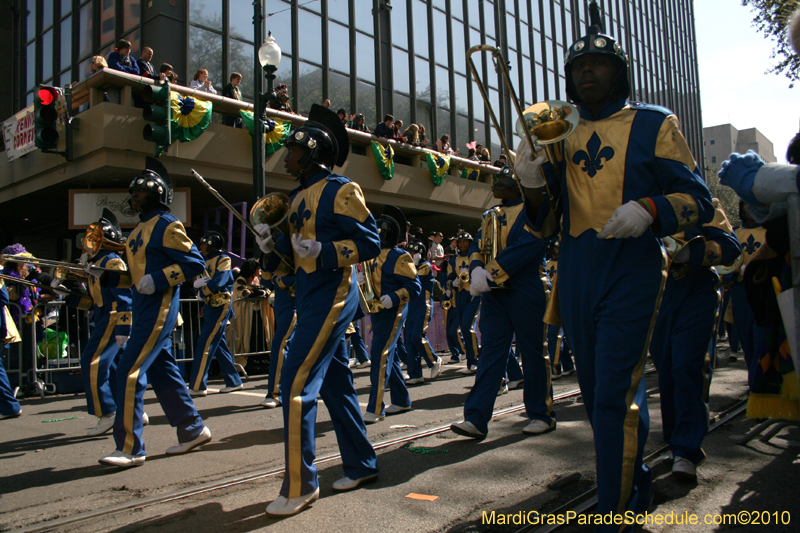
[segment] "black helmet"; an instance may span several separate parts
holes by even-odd
[[[171,179],[167,170],[161,162],[149,155],[146,159],[146,167],[144,171],[133,179],[129,187],[129,193],[132,193],[134,189],[142,189],[152,191],[157,197],[159,202],[162,206],[167,207],[172,203],[173,197],[173,189]]]
[[[213,253],[221,253],[227,246],[227,232],[220,226],[215,224],[211,224],[209,229],[199,242],[202,244],[206,244],[206,251]]]
[[[382,248],[391,248],[396,246],[399,241],[400,231],[400,227],[396,220],[390,216],[385,214],[376,220],[376,223]]]
[[[427,248],[425,244],[419,241],[409,243],[406,247],[407,251],[413,254],[418,252],[424,259],[427,254]]]
[[[629,59],[620,45],[613,37],[603,34],[603,27],[597,2],[593,1],[589,6],[589,14],[590,24],[587,30],[587,34],[574,42],[570,48],[565,61],[564,69],[566,80],[566,92],[569,99],[576,104],[582,103],[572,82],[571,63],[578,57],[589,54],[599,54],[609,56],[618,65],[619,69],[612,91],[615,97],[630,97],[630,87],[628,79],[628,73]]]
[[[103,237],[108,240],[118,244],[123,242],[122,231],[118,220],[112,211],[104,207],[100,220],[99,218],[98,224],[102,229]]]
[[[345,128],[338,116],[329,109],[317,104],[313,104],[308,118],[304,125],[291,131],[286,141],[285,145],[300,145],[308,150],[301,160],[302,168],[300,178],[315,171],[314,167],[322,167],[331,172],[335,166],[342,166],[347,158],[349,151],[349,138]]]
[[[507,165],[503,165],[498,173],[494,177],[494,181],[492,185],[492,190],[511,189],[520,190],[513,175],[513,171],[511,167]]]
[[[463,240],[467,240],[471,242],[474,240],[471,234],[470,234],[466,231],[462,229],[463,230],[460,230],[456,237],[457,241]]]

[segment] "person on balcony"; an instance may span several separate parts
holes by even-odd
[[[195,74],[191,83],[190,84],[190,88],[195,89],[212,94],[217,94],[216,90],[213,86],[208,78],[208,69],[199,69]]]
[[[108,59],[108,64],[109,68],[130,74],[140,75],[140,71],[136,62],[130,58],[131,47],[131,43],[124,39],[120,39],[117,43],[115,51],[110,53]]]

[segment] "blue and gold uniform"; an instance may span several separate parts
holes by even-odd
[[[668,443],[675,457],[682,457],[697,465],[706,457],[700,446],[708,428],[708,393],[715,363],[709,351],[709,339],[714,329],[719,300],[718,288],[720,281],[712,266],[732,263],[742,251],[719,201],[715,198],[716,215],[711,223],[689,229],[673,237],[678,242],[688,242],[689,254],[684,263],[672,262],[651,341],[650,352],[658,372],[664,440]]]
[[[563,328],[555,325],[547,325],[547,343],[553,378],[555,379],[564,374],[568,375],[574,373],[574,364],[570,355],[563,334]],[[558,259],[549,259],[546,263],[546,272],[552,287],[557,283],[558,263]]]
[[[205,263],[206,272],[210,279],[206,285],[200,288],[199,295],[203,297],[205,304],[203,314],[204,321],[197,340],[189,383],[191,389],[195,391],[205,391],[207,387],[207,379],[212,357],[216,358],[219,363],[226,387],[237,387],[243,384],[235,365],[226,338],[226,327],[233,314],[231,295],[233,291],[234,278],[231,269],[231,259],[226,253],[220,253],[207,259]],[[212,301],[218,305],[212,305]]]
[[[423,357],[429,368],[433,367],[438,357],[433,351],[427,338],[427,332],[433,309],[433,294],[434,276],[431,264],[422,258],[417,269],[417,274],[421,289],[419,295],[409,303],[408,317],[406,323],[406,339],[408,358],[408,374],[411,379],[422,378],[421,362]]]
[[[524,379],[524,401],[528,417],[532,420],[540,420],[555,429],[555,413],[553,408],[549,358],[543,352],[545,326],[543,320],[549,283],[544,271],[547,242],[532,231],[525,212],[522,198],[505,201],[484,214],[484,224],[470,247],[470,271],[481,266],[492,276],[491,290],[482,294],[480,298],[481,311],[480,326],[482,345],[475,383],[465,401],[464,418],[483,434],[487,433],[498,388],[502,383],[509,360],[512,341],[516,336],[516,349],[522,360]],[[487,263],[481,247],[486,238],[497,239],[499,253]],[[497,215],[499,233],[490,238],[487,234],[486,222],[491,211]]]
[[[116,341],[117,336],[129,337],[132,320],[132,292],[130,288],[122,288],[114,289],[102,286],[98,279],[90,276],[88,281],[89,295],[81,297],[71,296],[66,298],[67,305],[83,310],[92,312],[93,328],[80,360],[88,411],[90,415],[101,417],[117,412],[116,400],[117,386],[116,366],[123,351]],[[106,249],[102,249],[91,259],[95,266],[126,271],[127,267],[118,254]]]
[[[383,248],[379,255],[372,261],[372,284],[376,296],[390,296],[393,306],[388,309],[382,309],[370,315],[373,335],[370,354],[372,363],[370,368],[371,388],[366,412],[379,417],[385,415],[384,392],[386,384],[390,387],[392,405],[404,408],[411,407],[411,399],[403,379],[397,352],[398,340],[408,312],[408,303],[419,295],[421,288],[411,254],[397,247]]]
[[[171,334],[176,326],[179,309],[179,296],[178,285],[201,274],[205,263],[199,251],[186,234],[183,224],[162,206],[140,215],[140,222],[131,233],[126,243],[126,256],[130,271],[123,273],[107,273],[108,286],[114,288],[137,286],[145,275],[151,276],[155,286],[154,294],[142,294],[135,287],[132,292],[133,312],[131,334],[117,368],[117,412],[114,429],[117,450],[129,455],[145,456],[145,449],[142,434],[143,397],[149,380],[172,427],[176,427],[180,444],[189,442],[199,437],[205,426],[193,403],[172,352]]]
[[[732,310],[733,320],[733,327],[743,352],[748,370],[757,358],[756,354],[758,347],[764,345],[768,328],[757,326],[755,316],[748,302],[743,273],[738,272],[727,275],[726,279],[731,278],[732,284],[730,291],[731,295],[729,305]],[[747,267],[752,257],[766,241],[766,229],[753,221],[747,222],[742,219],[742,226],[735,230],[736,237],[741,246],[743,255],[742,268]],[[749,372],[749,376],[753,374]]]
[[[452,257],[450,257],[442,263],[442,267],[436,276],[445,292],[440,303],[449,302],[449,308],[444,308],[444,319],[447,344],[451,354],[449,362],[454,363],[460,362],[462,354],[465,354],[465,349],[458,326],[455,295],[455,291],[449,290],[449,281],[450,275],[453,271],[452,261]],[[448,289],[450,294],[449,298],[446,296]]]
[[[273,307],[276,325],[272,340],[270,357],[268,383],[268,392],[265,399],[266,404],[261,403],[266,407],[270,407],[280,405],[281,394],[280,385],[280,377],[286,355],[288,352],[291,339],[296,323],[296,313],[294,291],[295,275],[274,275],[271,282],[274,289],[274,298]]]
[[[317,258],[299,256],[286,236],[280,237],[275,245],[281,253],[294,257],[296,320],[289,351],[284,361],[280,379],[283,408],[286,471],[280,495],[290,499],[314,493],[319,485],[314,459],[317,398],[320,394],[330,414],[342,455],[345,475],[353,480],[377,474],[377,457],[367,437],[350,371],[344,331],[354,319],[359,299],[356,277],[351,265],[374,258],[379,253],[379,241],[374,218],[368,210],[360,186],[345,177],[320,170],[305,178],[301,186],[289,193],[292,200],[289,221],[292,232],[321,243],[321,250]],[[272,253],[264,269],[280,275],[289,272]]]
[[[651,476],[641,460],[649,429],[645,382],[642,378],[650,337],[666,277],[666,259],[658,237],[677,234],[714,218],[711,198],[674,116],[665,109],[642,104],[627,104],[624,98],[607,103],[595,116],[581,105],[579,125],[563,143],[564,163],[561,177],[547,172],[551,193],[560,194],[563,207],[563,229],[559,257],[559,302],[564,330],[575,355],[579,382],[594,431],[598,473],[599,512],[623,512],[646,508],[651,492]],[[638,199],[655,220],[640,237],[599,239],[597,235],[619,206]],[[587,275],[587,265],[591,265],[592,275]]]
[[[0,360],[0,414],[4,417],[10,417],[15,416],[21,413],[21,406],[14,396],[2,360]],[[11,313],[7,313],[6,307],[9,302],[9,295],[5,286],[5,280],[0,279],[0,340],[6,339],[8,334],[7,325]]]
[[[462,271],[470,269],[470,257],[469,252],[463,253],[459,251],[449,260],[451,267],[446,288],[454,292],[455,305],[449,312],[455,311],[455,318],[447,332],[458,340],[459,336],[458,330],[460,327],[460,334],[463,339],[463,347],[466,354],[466,361],[467,369],[471,369],[478,364],[479,353],[480,349],[475,329],[478,313],[480,309],[481,298],[470,296],[470,283],[459,280],[457,287],[454,282]]]

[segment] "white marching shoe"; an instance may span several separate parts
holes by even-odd
[[[207,391],[206,389],[197,391],[193,389],[190,388],[189,391],[190,396],[194,398],[195,397],[203,397],[207,396]]]
[[[282,405],[281,401],[278,399],[270,397],[267,397],[264,401],[259,404],[260,405],[265,408],[270,409],[276,408]]]
[[[432,380],[437,378],[441,372],[443,363],[443,359],[439,358],[434,362],[434,366],[430,368],[430,379]]]
[[[385,419],[385,415],[376,415],[372,413],[368,412],[363,415],[363,419],[365,423],[370,424],[379,422]]]
[[[184,443],[179,443],[178,445],[170,447],[166,450],[166,454],[171,455],[178,455],[187,453],[193,449],[210,441],[212,437],[210,431],[206,426],[194,440]]]
[[[356,479],[352,479],[346,476],[333,483],[332,488],[334,491],[341,492],[353,490],[363,485],[377,481],[378,475],[377,473]]]
[[[143,426],[145,426],[149,425],[150,422],[149,417],[146,412],[143,412],[142,418],[143,422]]]
[[[266,514],[270,516],[282,518],[292,516],[302,511],[319,499],[319,486],[315,491],[306,495],[293,498],[287,498],[283,496],[279,496],[266,507]]]
[[[221,393],[228,393],[241,390],[244,388],[242,383],[238,385],[224,388],[219,391]]]
[[[532,420],[523,430],[523,434],[534,435],[538,435],[546,433],[555,430],[556,427],[555,420],[550,423],[538,419],[536,420]]]
[[[694,480],[697,478],[696,465],[686,458],[677,456],[674,460],[671,472],[674,475],[683,479]]]
[[[411,407],[410,406],[406,407],[394,405],[391,405],[387,407],[386,406],[385,411],[386,415],[396,414],[401,412],[410,411]]]
[[[478,430],[474,425],[474,424],[468,421],[464,421],[460,422],[451,424],[451,430],[456,434],[476,439],[482,439],[486,437],[486,434]]]
[[[116,412],[102,416],[98,417],[98,421],[97,425],[93,428],[87,431],[87,436],[98,436],[104,434],[113,428],[115,420]]]
[[[124,468],[139,466],[145,462],[146,457],[142,455],[133,455],[127,454],[118,450],[110,454],[99,459],[99,463],[106,465]]]

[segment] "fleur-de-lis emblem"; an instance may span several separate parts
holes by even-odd
[[[350,255],[355,251],[348,248],[349,247],[344,246],[339,254],[342,255],[348,259],[349,259]]]
[[[684,205],[681,210],[680,215],[684,220],[688,222],[695,213],[692,209],[691,211],[688,206]]]
[[[120,321],[124,323],[128,322],[129,320],[129,319],[128,315],[123,315],[120,317]]]
[[[400,301],[403,302],[404,302],[409,298],[404,294],[400,296]]]
[[[556,268],[553,266],[551,266],[547,271],[548,277],[552,279],[555,276],[556,272]]]
[[[615,153],[613,149],[609,146],[601,147],[602,142],[595,131],[586,145],[588,151],[581,150],[575,153],[572,158],[573,163],[578,164],[585,162],[582,170],[588,173],[589,177],[594,177],[599,169],[603,169],[603,158],[606,162],[614,157]]]
[[[500,272],[499,269],[492,269],[491,271],[491,275],[493,278],[499,276]]]
[[[707,260],[709,263],[713,263],[717,262],[720,258],[713,250],[709,250],[706,256]]]
[[[142,237],[142,232],[140,231],[136,238],[129,240],[128,245],[134,256],[138,250],[144,243]]]
[[[304,225],[304,221],[311,218],[311,211],[305,208],[305,200],[303,199],[299,205],[297,211],[290,216],[290,222],[296,227],[296,232],[300,233]]]
[[[760,247],[761,243],[755,240],[754,236],[751,234],[746,241],[742,245],[743,250],[750,255],[754,254]]]
[[[180,275],[179,274],[178,272],[173,270],[172,272],[171,270],[170,278],[174,280],[178,279]]]

